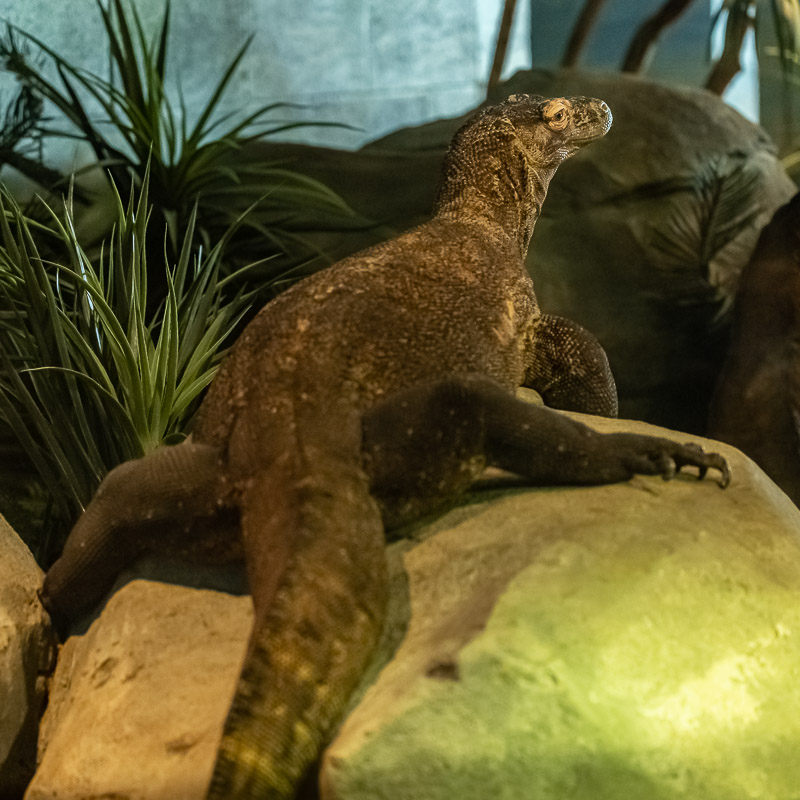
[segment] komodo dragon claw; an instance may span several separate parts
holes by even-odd
[[[688,442],[682,446],[695,453],[695,458],[684,462],[687,465],[692,465],[698,467],[698,479],[704,479],[709,468],[717,469],[720,473],[720,477],[718,481],[719,488],[726,488],[730,485],[731,479],[731,473],[729,465],[726,459],[721,455],[717,453],[707,453],[702,446],[692,442]]]
[[[657,473],[666,481],[671,480],[686,466],[696,467],[698,471],[698,479],[703,481],[709,469],[719,470],[720,476],[717,482],[720,488],[727,488],[731,480],[730,468],[725,458],[717,453],[707,453],[702,446],[691,442],[678,444],[665,439],[658,439],[659,444],[663,447],[655,461]]]

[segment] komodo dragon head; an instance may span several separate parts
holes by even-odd
[[[606,103],[598,99],[582,97],[545,98],[537,95],[516,94],[499,104],[483,108],[470,117],[456,133],[445,157],[435,208],[436,213],[456,212],[463,218],[488,218],[501,223],[506,230],[515,231],[524,254],[551,180],[559,165],[583,146],[605,135],[611,127],[612,115]]]
[[[503,103],[493,108],[487,118],[498,117],[502,124],[511,125],[532,162],[545,167],[556,167],[583,146],[604,136],[612,125],[612,114],[606,103],[598,99],[582,97],[545,98],[532,95],[516,94],[511,96]]]
[[[604,136],[611,129],[612,115],[607,103],[599,99],[583,97],[546,98],[538,95],[514,94],[501,103],[481,109],[469,118],[455,135],[444,162],[451,160],[453,156],[479,150],[485,155],[496,155],[501,158],[507,157],[513,149],[521,148],[531,166],[547,169],[554,169],[583,146]]]

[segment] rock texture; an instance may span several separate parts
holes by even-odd
[[[800,513],[751,461],[726,447],[735,481],[724,493],[711,482],[682,477],[667,485],[656,479],[638,478],[625,485],[478,495],[422,532],[425,540],[405,555],[413,613],[405,641],[350,716],[326,754],[322,778],[324,800],[432,800],[456,798],[627,800],[631,798],[733,800],[748,797],[793,800],[800,781],[800,685]],[[649,426],[605,422],[602,427],[648,430]]]
[[[115,592],[100,615],[83,635],[71,636],[62,647],[40,736],[41,765],[25,796],[26,800],[103,797],[119,800],[187,800],[204,798],[229,704],[232,699],[250,629],[253,608],[249,596],[135,578]]]
[[[4,519],[0,515],[0,798],[19,798],[35,769],[37,726],[45,695],[45,674],[54,662],[54,641],[51,634],[49,619],[39,603],[37,592],[42,583],[42,574],[30,552]]]
[[[586,95],[604,98],[613,110],[614,124],[608,136],[564,164],[552,185],[533,239],[529,263],[540,305],[546,312],[568,316],[593,331],[606,349],[620,389],[621,415],[698,433],[704,430],[708,404],[723,357],[729,308],[740,270],[748,260],[761,226],[795,192],[766,134],[712,94],[703,90],[670,88],[630,75],[532,71],[519,73],[499,87],[496,99],[519,91],[552,95]],[[341,256],[387,235],[387,226],[402,230],[429,216],[444,150],[463,117],[397,131],[354,153],[291,145],[258,145],[328,183],[357,210],[383,225],[327,238],[322,244]]]
[[[723,492],[711,480],[642,478],[609,487],[532,489],[486,486],[447,514],[416,527],[389,549],[395,582],[394,605],[382,671],[357,704],[323,759],[323,800],[428,800],[460,798],[655,800],[739,800],[743,797],[794,800],[800,777],[800,529],[800,512],[754,464],[732,448],[721,447],[732,463],[733,485]],[[136,579],[116,592],[86,633],[72,637],[63,648],[40,740],[42,763],[25,800],[103,798],[201,798],[248,635],[251,610],[246,596]],[[654,432],[644,424],[586,418],[596,427]],[[407,625],[407,634],[390,661],[389,656]]]
[[[756,461],[796,504],[800,505],[800,368],[798,345],[800,313],[800,193],[780,209],[761,233],[756,250],[742,272],[735,300],[730,347],[712,400],[708,430],[712,436],[736,446]]]

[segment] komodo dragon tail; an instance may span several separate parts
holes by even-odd
[[[215,800],[234,798],[265,798],[285,800],[294,797],[299,781],[327,742],[363,672],[380,634],[386,606],[386,575],[383,527],[355,450],[343,455],[339,442],[309,440],[307,425],[302,446],[287,450],[245,482],[241,505],[243,540],[256,616],[249,648],[225,728],[208,795]]]

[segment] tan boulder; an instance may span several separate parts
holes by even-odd
[[[232,699],[251,624],[252,604],[249,597],[140,579],[125,584],[113,596],[85,634],[70,637],[62,648],[40,737],[41,765],[25,796],[26,800],[99,797],[187,800],[204,798],[227,710]]]
[[[45,675],[54,660],[54,641],[51,634],[49,619],[38,600],[37,591],[41,585],[42,573],[27,547],[0,515],[0,797],[19,797],[35,769],[37,726],[45,695]]]

